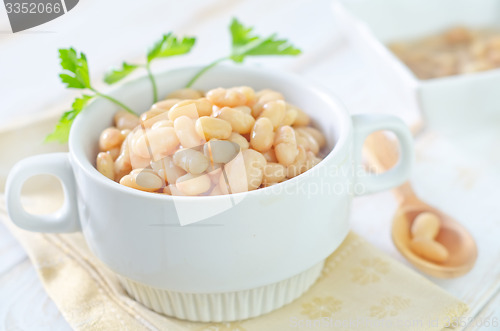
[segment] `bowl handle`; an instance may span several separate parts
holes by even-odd
[[[389,189],[400,185],[408,180],[414,161],[413,139],[410,130],[402,120],[394,116],[382,114],[361,114],[352,116],[354,131],[354,156],[355,176],[356,180],[354,190],[355,195],[363,195]],[[363,145],[366,139],[370,134],[382,130],[387,130],[393,132],[396,136],[400,144],[400,157],[398,162],[392,169],[380,174],[369,174],[362,168],[362,151]]]
[[[50,232],[54,233],[69,232],[75,232],[80,230],[80,225],[78,214],[76,199],[76,188],[75,181],[68,153],[53,153],[33,156],[22,160],[15,165],[9,174],[6,185],[6,199],[7,209],[9,216],[16,225],[27,230],[37,232]],[[61,181],[65,197],[64,205],[54,213],[46,215],[36,215],[28,213],[23,207],[21,201],[21,192],[24,182],[34,176],[41,174],[47,174],[56,176]]]

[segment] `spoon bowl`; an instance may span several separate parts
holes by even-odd
[[[423,272],[432,276],[440,278],[451,278],[458,277],[465,274],[470,271],[473,267],[477,258],[477,247],[475,241],[468,231],[459,223],[449,216],[430,206],[422,202],[421,204],[415,205],[402,205],[395,214],[392,225],[392,240],[396,247],[405,258],[416,267]],[[437,263],[423,258],[411,250],[410,243],[412,238],[410,230],[415,217],[423,212],[430,212],[438,216],[441,222],[439,232],[435,240],[447,248],[450,257],[445,261],[441,263]]]
[[[392,226],[392,239],[396,247],[405,258],[417,268],[425,273],[438,278],[453,278],[465,274],[473,268],[478,254],[476,242],[468,230],[453,218],[419,199],[408,182],[393,190],[399,201],[399,207],[394,216]],[[416,217],[423,212],[431,212],[440,218],[440,228],[435,240],[441,244],[448,250],[449,256],[447,260],[441,263],[430,261],[418,255],[410,247],[411,237],[411,226]],[[379,172],[390,170],[398,161],[398,148],[396,143],[389,138],[382,132],[376,132],[368,137],[365,144],[366,155],[371,165]]]

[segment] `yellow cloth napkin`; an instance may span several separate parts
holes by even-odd
[[[350,233],[342,245],[328,258],[320,279],[301,298],[282,308],[263,316],[240,322],[216,324],[186,322],[163,316],[151,311],[128,297],[115,276],[91,254],[81,233],[67,234],[41,234],[28,232],[15,227],[7,217],[3,196],[0,200],[0,217],[25,248],[39,275],[44,287],[70,325],[77,330],[166,330],[229,331],[317,329],[335,328],[342,330],[441,330],[466,312],[467,306],[415,272],[385,255],[354,233]],[[54,120],[44,120],[0,132],[0,154],[4,156],[0,169],[0,191],[9,164],[20,158],[40,151],[42,136],[49,131]],[[32,212],[39,213],[52,211],[60,205],[62,200],[61,194],[45,181],[43,185],[32,183],[33,188],[24,201],[26,208]],[[16,145],[13,138],[26,137]]]

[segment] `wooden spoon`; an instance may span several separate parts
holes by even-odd
[[[451,278],[460,276],[471,270],[477,258],[477,247],[474,238],[463,226],[454,219],[419,199],[413,190],[410,183],[408,182],[393,190],[399,201],[399,207],[394,217],[392,227],[392,239],[395,245],[402,255],[416,267],[425,273],[440,278]],[[449,253],[449,257],[444,263],[438,263],[427,260],[414,253],[410,248],[411,235],[410,230],[413,221],[421,212],[432,212],[440,218],[440,230],[435,240],[445,246]],[[365,144],[365,150],[370,166],[375,167],[376,172],[383,172],[393,167],[398,162],[398,149],[397,144],[382,132],[377,132],[369,136]]]

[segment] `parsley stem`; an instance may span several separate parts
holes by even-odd
[[[158,97],[157,86],[154,76],[152,73],[150,65],[150,63],[148,62],[145,67],[146,67],[147,73],[152,85],[153,91],[153,103],[155,103],[158,101]]]
[[[190,81],[186,84],[186,88],[190,88],[203,74],[209,70],[214,67],[221,62],[228,59],[228,57],[224,57],[214,61],[208,65],[204,67],[193,76]]]
[[[137,115],[137,113],[133,111],[133,110],[126,106],[121,102],[114,98],[108,95],[101,93],[96,90],[92,88],[91,89],[92,91],[96,93],[96,95],[97,95],[106,99],[114,103],[122,108],[128,112],[132,114]]]

